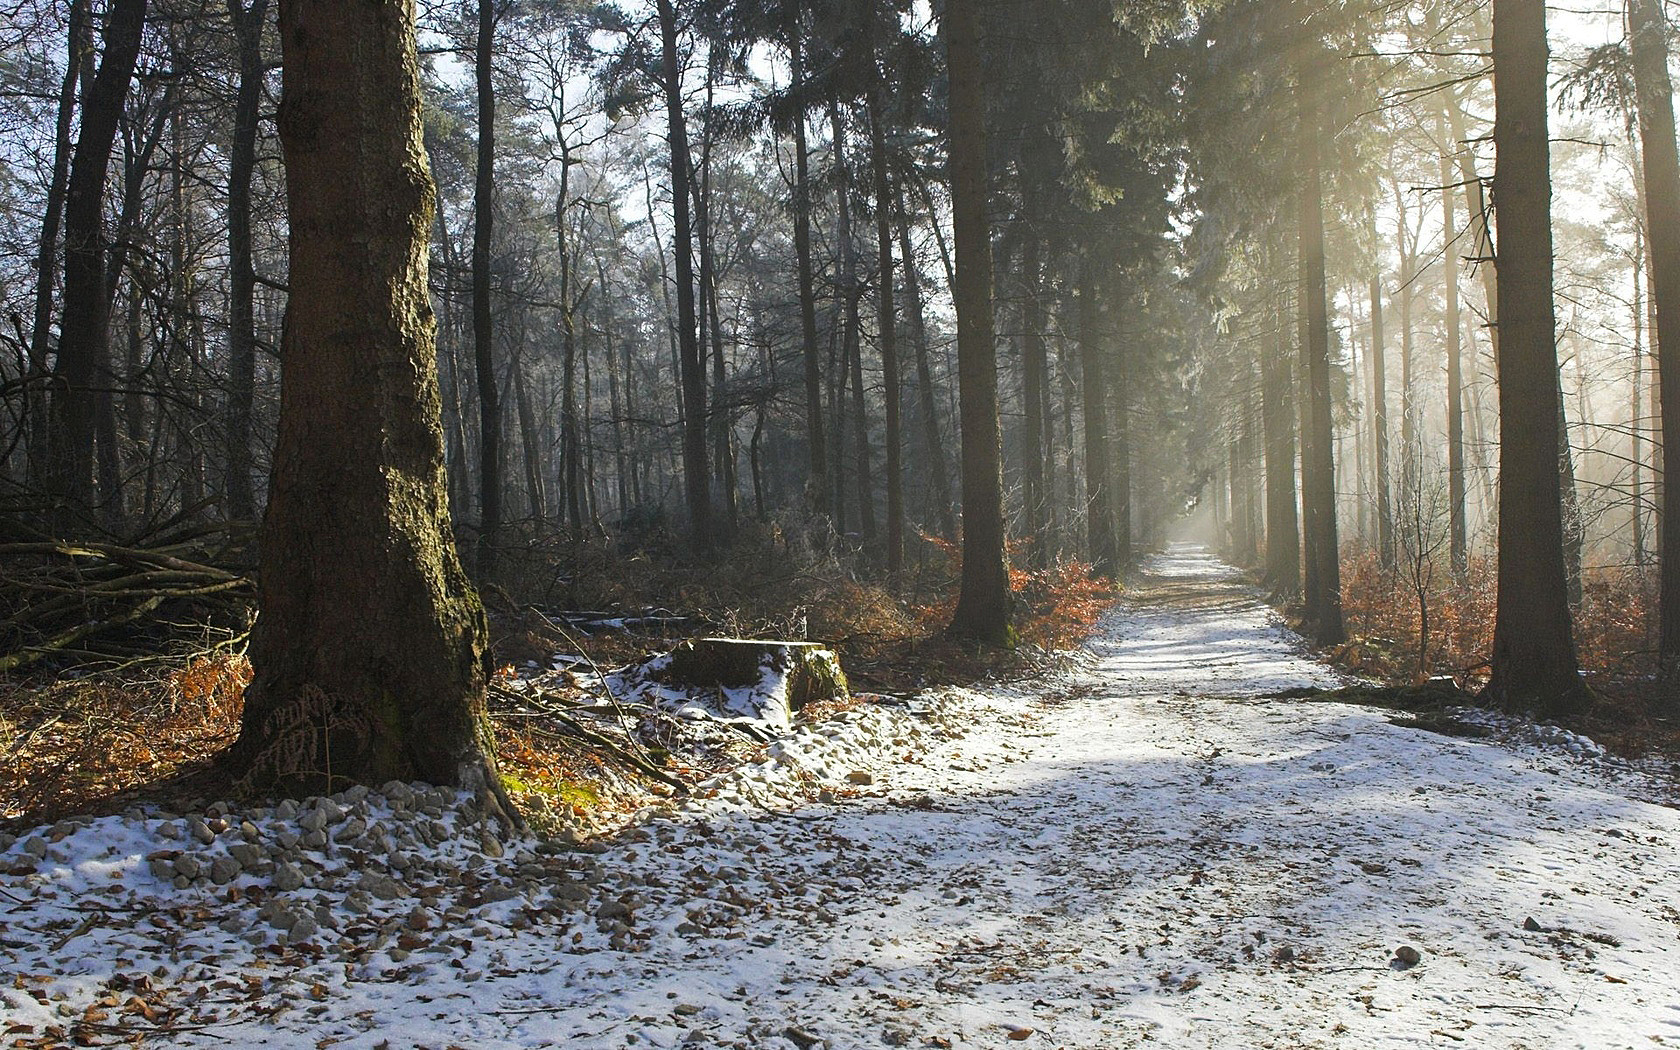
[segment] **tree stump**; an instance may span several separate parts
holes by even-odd
[[[835,653],[815,642],[712,637],[689,640],[673,650],[666,665],[653,676],[664,685],[734,690],[762,686],[783,693],[788,711],[797,711],[809,703],[841,698],[848,694],[848,685]]]

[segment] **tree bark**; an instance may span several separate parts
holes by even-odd
[[[51,487],[62,503],[56,508],[59,527],[66,528],[83,512],[93,506],[93,463],[97,401],[95,387],[101,368],[108,368],[109,299],[106,270],[107,246],[103,235],[104,189],[114,142],[140,48],[147,0],[113,0],[105,20],[103,53],[97,71],[83,99],[79,137],[71,161],[64,208],[65,281],[49,439]]]
[[[915,357],[917,397],[930,485],[928,495],[941,535],[954,540],[958,532],[953,516],[953,502],[930,360],[919,273],[910,237],[910,217],[907,210],[901,180],[897,187],[898,237],[905,278],[906,307],[910,339]]]
[[[877,251],[879,275],[877,296],[879,347],[882,361],[885,410],[885,460],[886,484],[885,563],[891,587],[897,590],[903,569],[904,525],[901,418],[902,411],[893,281],[892,217],[893,205],[884,127],[883,78],[875,68],[876,57],[871,34],[870,60],[873,74],[867,94],[876,218]],[[873,26],[873,15],[865,14],[865,26]]]
[[[666,103],[674,226],[673,245],[675,260],[680,385],[684,412],[682,450],[685,495],[689,514],[691,541],[699,548],[709,547],[713,538],[707,446],[706,378],[699,348],[693,262],[690,173],[691,159],[686,121],[682,106],[682,79],[677,40],[677,19],[672,0],[658,0],[657,7],[661,38],[661,78]]]
[[[1345,636],[1342,619],[1336,510],[1333,421],[1330,385],[1328,308],[1326,300],[1321,161],[1321,119],[1315,87],[1309,85],[1302,87],[1300,125],[1303,185],[1300,194],[1300,279],[1304,321],[1303,361],[1308,399],[1306,414],[1310,440],[1304,442],[1303,485],[1307,558],[1313,563],[1317,586],[1307,592],[1306,615],[1315,639],[1322,645],[1338,644]]]
[[[450,541],[435,345],[427,281],[428,239],[435,199],[422,137],[413,1],[282,0],[279,6],[285,89],[279,122],[288,179],[291,305],[285,330],[279,431],[263,533],[259,616],[250,647],[255,671],[230,763],[254,787],[297,793],[401,778],[467,786],[500,798],[484,709],[486,622]]]
[[[1447,385],[1446,413],[1448,454],[1449,544],[1453,578],[1461,584],[1468,579],[1467,519],[1463,413],[1462,344],[1458,284],[1456,215],[1450,184],[1453,180],[1453,168],[1444,150],[1439,157],[1444,237],[1442,266],[1445,302]]]
[[[1652,296],[1656,325],[1649,344],[1657,365],[1661,402],[1665,405],[1680,404],[1680,276],[1680,157],[1677,153],[1672,87],[1668,69],[1667,24],[1660,0],[1629,0],[1630,39],[1643,164],[1643,195],[1646,207]],[[1659,660],[1665,679],[1680,676],[1680,486],[1664,484],[1659,542]],[[1680,413],[1664,413],[1658,448],[1680,447]]]
[[[1079,297],[1079,348],[1083,392],[1086,525],[1088,549],[1094,572],[1113,579],[1119,570],[1111,494],[1108,421],[1106,407],[1106,391],[1099,333],[1100,314],[1097,302],[1096,259],[1088,254],[1082,261]]]
[[[843,300],[844,318],[842,333],[842,367],[849,367],[851,376],[853,450],[860,535],[866,544],[872,545],[877,540],[871,456],[868,428],[867,401],[863,386],[860,304],[862,292],[857,274],[851,206],[851,183],[843,118],[837,99],[830,97],[829,109],[835,163],[840,294]]]
[[[806,114],[801,110],[794,122],[795,184],[793,188],[794,235],[801,330],[806,425],[808,449],[808,473],[805,494],[809,510],[820,519],[829,512],[828,453],[823,424],[822,391],[811,244],[810,220],[811,202],[806,121]],[[791,91],[800,92],[804,85],[801,13],[802,5],[797,0],[790,4],[787,38],[791,67]]]
[[[228,231],[230,276],[228,394],[225,417],[227,446],[226,510],[230,519],[248,521],[256,519],[252,456],[252,420],[255,385],[256,334],[255,329],[255,277],[252,242],[251,188],[255,164],[260,104],[264,74],[261,44],[268,0],[227,0],[227,9],[238,46],[239,71],[229,163],[228,200]]]
[[[53,160],[38,241],[32,324],[28,356],[30,384],[26,394],[28,472],[31,480],[39,483],[47,472],[51,430],[49,425],[47,392],[48,358],[52,349],[51,326],[60,234],[72,154],[71,130],[74,115],[77,79],[91,47],[87,0],[72,0],[68,13],[67,65],[61,82],[55,126]]]
[[[1588,697],[1579,677],[1567,599],[1559,492],[1557,426],[1559,403],[1552,268],[1551,197],[1547,119],[1547,47],[1544,7],[1532,0],[1493,0],[1493,46],[1496,108],[1494,198],[1498,203],[1497,275],[1499,396],[1501,422],[1498,592],[1490,677],[1482,697],[1501,706],[1551,715],[1581,709]]]
[[[1023,410],[1022,448],[1024,461],[1023,490],[1029,559],[1033,567],[1042,568],[1047,562],[1046,507],[1048,500],[1045,466],[1045,398],[1047,359],[1043,330],[1044,318],[1041,301],[1041,267],[1039,257],[1039,233],[1027,222],[1021,231],[1022,241],[1020,260],[1022,289],[1021,340]]]
[[[1298,594],[1301,586],[1300,537],[1295,485],[1296,427],[1291,395],[1294,387],[1288,336],[1288,314],[1285,294],[1281,290],[1276,298],[1272,339],[1262,366],[1262,421],[1265,441],[1267,586],[1274,592],[1286,595]]]
[[[958,370],[962,453],[963,563],[959,599],[949,628],[950,634],[999,646],[1014,644],[1002,506],[1001,436],[998,409],[996,350],[991,298],[991,244],[986,212],[987,187],[984,85],[981,62],[979,0],[947,0],[942,27],[950,70],[948,151],[957,260],[953,292],[958,324]]]
[[[1396,566],[1396,549],[1392,500],[1392,489],[1383,316],[1380,274],[1371,278],[1369,288],[1371,319],[1371,357],[1377,517],[1379,563],[1384,569],[1393,570]]]
[[[502,443],[502,411],[493,353],[494,330],[491,303],[491,257],[494,211],[495,105],[493,71],[495,19],[494,0],[479,0],[475,64],[477,99],[477,147],[474,198],[474,226],[472,252],[472,310],[476,374],[480,406],[480,529],[477,548],[477,566],[480,577],[487,580],[496,572],[503,512]]]

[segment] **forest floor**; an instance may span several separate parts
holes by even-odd
[[[247,812],[131,813],[39,829],[0,852],[0,970],[16,976],[0,993],[0,1041],[13,1045],[265,1045],[285,1047],[824,1046],[1290,1047],[1400,1044],[1594,1048],[1680,1044],[1680,822],[1671,770],[1616,758],[1569,731],[1466,710],[1427,724],[1373,707],[1268,699],[1285,688],[1339,684],[1231,571],[1197,549],[1178,546],[1153,561],[1074,666],[1009,686],[934,690],[901,705],[867,705],[794,732],[764,757],[584,847],[501,838],[463,797],[405,786]],[[189,878],[230,858],[263,875]]]

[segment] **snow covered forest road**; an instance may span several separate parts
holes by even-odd
[[[1646,1047],[1680,1042],[1680,813],[1645,800],[1667,789],[1563,735],[1519,730],[1491,739],[1454,738],[1392,723],[1377,709],[1261,699],[1260,693],[1335,681],[1225,568],[1196,548],[1179,547],[1151,561],[1141,586],[1111,615],[1084,669],[984,693],[953,690],[921,713],[881,709],[804,733],[686,807],[657,816],[621,835],[583,869],[587,895],[507,877],[526,897],[447,910],[447,893],[408,890],[433,912],[390,936],[419,906],[409,897],[351,908],[327,857],[320,886],[305,886],[329,949],[291,951],[258,928],[213,922],[242,906],[204,897],[215,913],[172,941],[146,923],[67,930],[97,879],[126,872],[129,901],[192,916],[193,893],[152,878],[139,858],[155,823],[109,817],[66,836],[32,882],[0,879],[0,968],[39,978],[44,997],[0,992],[0,1032],[15,1021],[36,1036],[139,971],[201,1005],[148,1044],[385,1047],[817,1046],[1272,1047],[1423,1045],[1494,1047]],[[115,1043],[121,1024],[82,1029]],[[1394,959],[1402,945],[1420,953],[1415,966]],[[482,877],[504,860],[466,863]]]

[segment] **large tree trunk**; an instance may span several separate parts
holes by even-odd
[[[795,184],[793,188],[794,234],[801,330],[805,409],[808,449],[808,475],[805,492],[807,505],[815,516],[827,516],[829,506],[828,453],[823,424],[821,371],[819,357],[810,227],[811,198],[805,113],[801,109],[794,122],[795,166]],[[787,37],[792,75],[791,91],[802,91],[804,84],[801,14],[801,3],[790,3]]]
[[[673,251],[675,259],[679,364],[683,421],[682,457],[685,496],[690,519],[691,541],[698,547],[710,546],[713,538],[707,446],[706,380],[699,346],[693,260],[690,175],[691,158],[687,128],[682,106],[682,80],[677,41],[677,17],[671,0],[657,0],[661,38],[661,75],[666,104],[674,226]]]
[[[1002,506],[1002,473],[996,350],[991,299],[991,245],[986,213],[987,192],[985,110],[981,63],[978,0],[947,0],[942,27],[949,61],[949,165],[957,259],[953,292],[958,324],[958,365],[962,458],[963,565],[959,598],[949,630],[954,635],[1001,646],[1011,645],[1016,637],[1010,623],[1010,598]]]
[[[1100,315],[1097,302],[1096,260],[1092,254],[1082,260],[1078,310],[1078,346],[1082,371],[1087,534],[1088,549],[1093,568],[1100,575],[1113,578],[1119,571],[1111,493],[1108,422],[1099,326]]]
[[[1578,672],[1567,599],[1558,475],[1558,369],[1555,347],[1547,99],[1547,49],[1544,8],[1531,0],[1494,0],[1493,19],[1496,112],[1494,197],[1498,204],[1497,276],[1499,396],[1501,420],[1498,595],[1490,678],[1482,696],[1505,707],[1555,714],[1578,709],[1588,700]]]
[[[255,163],[260,102],[264,75],[261,40],[269,0],[226,0],[238,47],[239,71],[229,163],[228,202],[228,230],[230,275],[228,392],[225,417],[227,433],[226,513],[234,520],[253,520],[256,512],[252,472],[252,420],[255,380],[255,274],[252,255],[251,188]]]
[[[883,372],[885,412],[885,454],[886,488],[885,562],[890,583],[896,590],[903,568],[903,533],[904,517],[902,471],[901,396],[894,310],[892,228],[893,195],[890,186],[882,101],[883,83],[878,71],[871,81],[867,95],[875,203],[878,265],[878,333]],[[873,15],[865,14],[865,26],[873,26]],[[872,70],[876,59],[872,45],[870,51]]]
[[[1300,125],[1303,185],[1300,194],[1299,265],[1304,325],[1303,360],[1307,393],[1306,418],[1308,429],[1303,466],[1304,519],[1307,557],[1312,563],[1308,578],[1316,584],[1306,595],[1306,617],[1317,642],[1327,646],[1343,640],[1336,509],[1333,420],[1330,385],[1328,311],[1326,297],[1322,204],[1321,129],[1316,90],[1310,86],[1302,87]]]
[[[262,541],[260,616],[250,644],[254,673],[231,762],[253,787],[291,792],[321,791],[354,782],[419,779],[498,792],[484,710],[486,622],[450,541],[432,313],[427,288],[428,237],[435,197],[423,147],[413,2],[355,3],[338,0],[282,0],[279,7],[285,79],[279,126],[288,177],[291,306],[285,330],[279,430]]]
[[[1294,386],[1288,335],[1289,327],[1286,297],[1281,291],[1276,297],[1272,338],[1262,365],[1262,423],[1264,432],[1266,484],[1266,583],[1273,592],[1289,595],[1299,593],[1301,585],[1300,538],[1295,486],[1296,426],[1291,394]]]
[[[1660,0],[1629,0],[1631,43],[1643,166],[1643,195],[1646,207],[1656,328],[1650,342],[1658,367],[1658,384],[1663,405],[1680,404],[1680,278],[1680,157],[1677,153],[1672,89],[1668,68],[1667,25]],[[1659,545],[1660,575],[1660,616],[1659,659],[1665,678],[1680,675],[1680,486],[1664,484]],[[1658,448],[1680,447],[1680,413],[1664,413]]]
[[[502,443],[502,413],[493,352],[494,331],[491,304],[490,270],[493,233],[495,147],[493,61],[495,17],[493,0],[479,0],[475,65],[476,69],[478,132],[474,197],[474,226],[472,252],[472,311],[477,385],[480,404],[480,530],[477,549],[477,566],[480,577],[489,580],[496,570],[503,512]]]
[[[59,247],[58,243],[72,155],[71,132],[75,106],[76,83],[91,46],[87,0],[72,0],[68,13],[68,40],[65,72],[61,82],[55,126],[53,160],[37,247],[33,316],[28,355],[29,386],[26,392],[28,474],[32,483],[41,481],[47,470],[50,435],[46,381],[52,344],[50,332]]]
[[[146,0],[113,0],[106,18],[102,60],[83,101],[79,136],[71,161],[64,211],[65,255],[65,287],[52,407],[50,471],[54,493],[64,501],[57,509],[58,525],[65,528],[93,504],[93,459],[98,395],[95,390],[101,368],[108,368],[109,297],[106,272],[107,246],[103,235],[104,189],[113,145],[138,56],[146,10]]]

